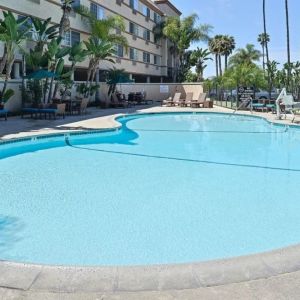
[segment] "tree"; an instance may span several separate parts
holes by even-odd
[[[264,28],[263,33],[263,41],[266,43],[264,43],[266,55],[267,61],[268,64],[269,62],[269,56],[268,43],[270,39],[268,39],[269,35],[267,34],[266,19],[266,8],[265,10],[266,5],[264,4],[266,4],[265,0],[263,0],[263,30]]]
[[[266,64],[268,64],[269,60],[267,57],[267,62],[265,60],[267,50],[266,50],[268,46],[267,46],[270,41],[270,39],[269,34],[268,34],[260,33],[257,40],[259,42],[262,48],[263,67],[263,70],[265,70]]]
[[[290,48],[290,38],[289,21],[289,13],[288,4],[288,0],[285,0],[285,5],[286,23],[286,30],[287,48],[287,62],[288,66],[287,83],[287,87],[289,88],[291,73],[291,65]]]
[[[70,29],[70,15],[72,11],[72,6],[74,2],[74,0],[62,0],[61,7],[63,13],[60,21],[59,28],[59,36],[62,38],[64,38],[66,31],[67,33]]]
[[[195,80],[199,82],[203,81],[203,75],[204,71],[207,66],[207,61],[212,60],[212,59],[210,56],[211,54],[208,49],[204,49],[197,47],[197,49],[192,52],[191,57],[191,61],[192,65],[196,67],[196,70],[197,80]]]
[[[214,38],[209,41],[209,49],[211,53],[215,55],[216,73],[216,77],[222,76],[222,72],[219,72],[219,69],[221,57],[220,41],[221,35],[216,35]]]
[[[113,43],[101,40],[92,36],[87,40],[89,41],[84,41],[84,43],[88,51],[89,55],[89,65],[87,73],[86,85],[90,87],[92,87],[92,82],[96,80],[95,79],[96,73],[99,67],[100,62],[106,60],[104,61],[108,61],[114,64],[114,59],[113,61],[112,57],[115,53],[115,46]]]
[[[49,18],[45,20],[44,21],[37,18],[31,17],[32,25],[30,39],[35,42],[35,47],[34,47],[36,52],[42,52],[46,44],[58,36],[58,29],[59,25],[54,25],[50,26],[51,22],[51,18]]]
[[[0,97],[0,102],[5,98],[8,81],[10,77],[13,65],[15,60],[15,54],[18,49],[21,49],[21,43],[25,40],[30,29],[30,27],[26,25],[29,18],[20,19],[16,19],[14,15],[10,12],[3,11],[4,20],[0,19],[0,41],[4,42],[6,46],[6,52],[5,75],[5,79],[2,91]]]
[[[110,69],[109,70],[107,74],[107,81],[106,81],[109,86],[108,95],[110,96],[116,92],[117,84],[120,83],[124,82],[128,82],[130,81],[129,76],[125,71],[125,69],[118,69],[114,67]]]
[[[190,46],[193,42],[204,41],[209,41],[209,35],[212,29],[212,26],[205,24],[201,25],[197,25],[198,16],[196,14],[192,14],[192,15],[182,18],[175,16],[168,17],[165,22],[157,26],[154,30],[156,32],[156,36],[163,36],[171,41],[172,45],[173,65],[173,81],[176,82],[183,66],[184,60],[184,56],[186,51]],[[162,27],[162,34],[159,32]]]
[[[224,42],[223,49],[223,53],[222,53],[225,57],[225,72],[228,68],[228,57],[231,55],[235,48],[236,44],[235,45],[235,40],[233,36],[224,35],[223,38],[223,44]]]
[[[185,82],[197,82],[198,78],[198,77],[197,73],[195,73],[191,70],[189,70],[186,74],[184,81]]]
[[[214,38],[209,41],[209,47],[211,52],[215,55],[216,71],[216,76],[222,76],[223,71],[222,64],[222,56],[226,57],[225,58],[225,71],[227,70],[228,66],[228,58],[232,53],[235,48],[235,41],[234,37],[226,35],[216,35]]]
[[[261,56],[261,52],[259,50],[255,49],[255,46],[251,44],[247,44],[245,48],[241,48],[237,49],[234,55],[230,57],[229,64],[232,66],[241,65],[239,64],[248,65],[252,65],[259,61]]]
[[[256,65],[254,64],[245,63],[241,63],[230,67],[229,68],[225,73],[222,79],[223,79],[225,85],[234,85],[237,90],[238,86],[253,86],[256,88],[265,88],[267,84],[265,78],[263,70]]]
[[[120,34],[111,33],[112,31],[117,29],[120,33],[125,31],[125,25],[123,17],[119,16],[111,16],[107,18],[103,19],[98,19],[95,15],[90,12],[89,7],[81,6],[75,11],[85,18],[87,24],[90,28],[91,36],[88,41],[84,42],[89,52],[89,58],[90,58],[87,77],[86,84],[88,84],[91,90],[92,86],[92,83],[95,79],[98,86],[98,75],[97,77],[100,62],[104,60],[114,63],[112,56],[115,52],[115,45],[119,45],[124,47],[127,53],[128,47],[128,42],[126,38]],[[98,93],[96,93],[96,100],[98,97]]]

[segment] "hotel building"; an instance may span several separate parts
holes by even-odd
[[[114,59],[116,63],[112,64],[108,62],[101,62],[99,75],[101,80],[105,71],[113,66],[119,69],[124,69],[136,83],[153,82],[153,83],[162,82],[167,82],[171,81],[172,68],[174,67],[174,63],[173,58],[170,52],[170,42],[165,39],[156,40],[153,31],[154,26],[167,16],[180,16],[181,12],[168,0],[158,0],[154,1],[148,0],[75,0],[72,6],[76,7],[83,5],[89,8],[92,13],[99,19],[105,18],[110,16],[119,15],[124,18],[126,29],[122,34],[127,38],[129,46],[127,51],[120,45],[116,45],[116,55]],[[0,10],[8,10],[19,16],[32,16],[44,19],[51,17],[51,21],[55,24],[59,23],[62,15],[61,4],[61,0],[0,0]],[[79,14],[72,13],[70,19],[71,30],[66,35],[64,41],[65,45],[69,46],[80,41],[88,40],[89,32],[87,24]],[[88,61],[81,63],[76,71],[74,81],[84,81],[86,78],[86,73]],[[21,77],[22,63],[21,56],[17,54],[12,76],[13,78],[17,79]],[[0,58],[3,52],[3,44],[0,48]],[[66,58],[66,63],[68,66],[68,61]],[[27,46],[30,47],[30,41]],[[121,32],[116,31],[117,34]]]

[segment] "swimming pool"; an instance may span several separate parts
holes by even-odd
[[[109,132],[32,139],[0,146],[1,194],[0,211],[0,259],[34,263],[69,265],[128,265],[193,262],[256,253],[299,243],[300,239],[300,189],[300,129],[277,126],[259,118],[244,116],[208,113],[192,114],[178,114],[133,115],[118,119],[123,129]]]

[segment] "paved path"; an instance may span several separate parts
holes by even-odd
[[[0,139],[8,139],[34,135],[63,132],[73,130],[82,130],[95,129],[110,128],[116,126],[114,119],[118,114],[123,114],[139,112],[198,112],[202,112],[206,111],[213,112],[222,112],[231,113],[232,110],[220,107],[216,107],[212,109],[182,108],[178,107],[144,106],[137,106],[126,109],[107,109],[89,108],[88,113],[89,114],[77,116],[68,116],[64,119],[50,120],[38,120],[27,118],[22,120],[19,116],[15,117],[10,117],[7,122],[0,118]],[[272,121],[275,121],[280,123],[291,124],[290,117],[286,120],[276,121],[276,115],[269,113],[255,113],[255,115],[262,116]],[[240,112],[241,113],[251,115],[250,111]]]

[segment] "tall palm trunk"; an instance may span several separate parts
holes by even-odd
[[[267,37],[266,20],[266,9],[265,0],[263,0],[263,20],[264,34],[264,38],[266,39],[264,47],[265,47],[266,53],[267,64],[267,68],[269,68],[269,55],[268,44]],[[268,73],[268,79],[269,95],[269,99],[271,99],[271,96],[272,84],[269,72]]]
[[[263,55],[262,53],[263,59],[263,69],[265,73],[265,44],[262,44],[262,51]]]
[[[219,71],[218,58],[219,58],[217,53],[216,55],[215,53],[215,57],[216,69],[216,76],[218,79],[219,75]]]
[[[225,54],[225,71],[227,71],[228,67],[228,54]]]
[[[221,77],[223,73],[222,68],[222,61],[220,53],[219,56],[219,74]]]
[[[290,40],[289,23],[289,15],[288,4],[288,0],[285,0],[285,4],[286,20],[286,29],[287,47],[287,60],[288,66],[287,83],[288,88],[290,84],[291,73],[291,69],[290,62],[291,64],[290,51]]]
[[[264,34],[265,38],[267,36],[266,21],[266,13],[265,4],[265,0],[263,0],[263,22],[264,30]],[[265,44],[266,55],[267,61],[267,65],[269,62],[269,55],[268,46],[268,42],[267,40]]]

